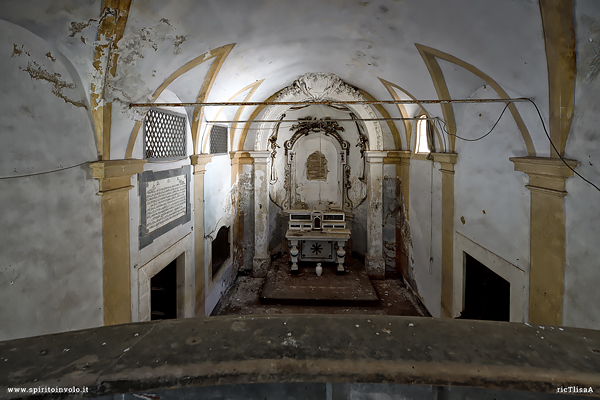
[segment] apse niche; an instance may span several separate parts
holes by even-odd
[[[343,211],[351,228],[353,210],[366,200],[366,157],[365,152],[368,140],[365,134],[365,128],[350,110],[337,106],[312,105],[298,109],[289,109],[268,140],[271,153],[270,174],[270,198],[278,207],[272,207],[270,212],[277,214],[270,220],[276,220],[275,230],[286,230],[290,210]],[[353,240],[366,240],[362,237]]]

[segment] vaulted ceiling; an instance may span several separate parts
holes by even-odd
[[[548,116],[548,80],[544,34],[539,2],[534,0],[483,1],[479,0],[364,0],[305,0],[301,1],[261,0],[180,0],[168,2],[160,0],[106,1],[104,17],[102,1],[58,0],[50,2],[31,0],[5,0],[0,18],[22,26],[48,41],[70,61],[79,74],[86,89],[103,85],[105,100],[113,103],[111,158],[125,158],[130,134],[139,115],[126,108],[129,103],[155,100],[159,88],[173,92],[183,103],[196,101],[213,63],[223,62],[205,101],[263,101],[307,72],[329,72],[380,100],[391,99],[390,89],[401,98],[438,99],[432,75],[417,45],[447,54],[475,67],[499,84],[509,96],[534,98]],[[453,98],[468,98],[486,83],[461,66],[438,58],[441,71]],[[220,119],[248,119],[254,108],[246,106],[241,112],[231,106],[221,111]],[[102,23],[120,8],[130,11],[121,15],[116,29],[102,31]],[[533,109],[523,106],[520,110],[527,126],[535,126],[539,123]],[[108,59],[117,60],[114,77],[97,67]],[[230,44],[234,45],[221,60],[210,52]],[[202,119],[211,120],[219,111],[218,107],[206,109]],[[440,105],[428,105],[427,110],[434,115],[442,117]],[[397,106],[385,105],[391,116],[400,117]],[[532,134],[533,142],[546,140],[540,132]],[[415,115],[417,106],[406,106],[407,114]],[[188,70],[181,68],[194,59],[197,65]],[[173,82],[163,85],[170,76]],[[117,46],[108,48],[112,40]]]

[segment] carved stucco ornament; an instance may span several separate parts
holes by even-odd
[[[333,74],[319,72],[321,73],[308,73],[300,77],[290,85],[280,91],[274,101],[296,101],[300,102],[323,101],[368,101],[359,91]],[[374,137],[374,143],[369,143],[369,150],[383,150],[382,130],[378,121],[371,121],[366,124],[370,137]],[[255,150],[264,150],[263,137],[267,132],[271,132],[271,136],[276,133],[277,125],[272,123],[264,122],[259,125],[255,138]],[[267,120],[281,120],[291,106],[271,106],[266,109],[262,119]],[[376,114],[370,105],[348,105],[354,114],[362,118],[377,119]]]

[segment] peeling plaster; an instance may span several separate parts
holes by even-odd
[[[24,45],[22,45],[21,44],[20,49],[17,44],[14,44],[13,53],[12,51],[11,57],[21,56],[24,54],[30,56],[30,53],[24,50]]]
[[[51,73],[44,69],[36,62],[32,60],[28,62],[26,68],[19,67],[19,69],[28,73],[32,79],[43,80],[53,84],[52,93],[66,102],[78,107],[88,109],[87,105],[82,101],[75,101],[67,97],[63,92],[64,89],[69,89],[74,90],[78,87],[73,83],[68,83],[61,79],[61,74],[57,73]]]
[[[71,22],[71,26],[69,28],[69,37],[75,37],[76,35],[80,33],[91,25],[95,22],[99,21],[95,19],[91,19],[87,22]],[[83,36],[80,37],[83,39]]]
[[[181,49],[180,46],[187,40],[185,35],[177,35],[175,39],[174,45],[173,54],[177,55],[177,54],[181,53]]]

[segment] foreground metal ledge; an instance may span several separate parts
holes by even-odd
[[[24,396],[6,393],[6,387],[72,386],[89,388],[86,398],[156,389],[249,383],[298,382],[349,382],[481,387],[555,393],[559,387],[577,386],[594,389],[593,396],[600,397],[600,331],[569,328],[531,326],[523,324],[390,316],[287,315],[277,316],[210,317],[119,325],[9,341],[0,342],[0,397],[13,398]]]

